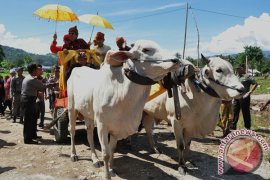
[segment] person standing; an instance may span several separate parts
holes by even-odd
[[[4,104],[5,96],[4,81],[3,76],[0,75],[0,112],[3,117],[5,115],[4,110]]]
[[[5,98],[4,105],[4,109],[5,111],[7,107],[9,108],[10,112],[10,116],[12,116],[12,101],[10,93],[11,78],[10,76],[6,76],[5,79],[4,87],[5,91]]]
[[[52,113],[54,108],[54,103],[56,99],[56,97],[59,97],[55,94],[59,94],[59,87],[58,85],[59,81],[60,67],[56,65],[53,69],[53,74],[54,72],[53,76],[48,79],[48,82],[51,83],[56,83],[58,84],[54,87],[48,88],[49,108]]]
[[[251,75],[246,74],[246,68],[245,64],[239,64],[237,68],[237,72],[239,77],[240,82],[243,84],[247,92],[242,98],[238,99],[234,99],[233,102],[234,116],[232,125],[231,129],[236,130],[239,117],[240,110],[242,110],[243,117],[244,121],[244,125],[246,129],[250,129],[251,128],[251,124],[250,105],[250,96],[255,90],[258,84],[257,83]]]
[[[11,84],[11,94],[13,99],[12,102],[13,121],[14,124],[16,121],[16,117],[19,116],[20,116],[20,123],[23,123],[23,117],[21,113],[20,105],[21,91],[22,87],[22,83],[25,77],[23,75],[23,68],[21,67],[22,68],[17,68],[17,77],[12,79]]]
[[[46,86],[42,84],[43,83],[36,78],[36,77],[40,75],[42,71],[37,65],[38,64],[29,64],[27,68],[29,75],[24,78],[22,85],[21,99],[22,111],[24,118],[24,126],[23,130],[24,142],[26,144],[38,144],[38,142],[33,140],[35,140],[41,138],[41,136],[37,136],[36,125],[37,120],[36,117],[37,117],[35,109],[36,109],[36,101],[38,94],[39,91],[43,92],[46,88]]]
[[[40,122],[38,126],[41,128],[45,127],[44,126],[45,109],[45,100],[46,90],[42,91],[38,91],[37,99],[36,104],[37,102],[37,119],[40,118]],[[47,82],[46,78],[43,78],[43,72],[42,65],[39,64],[37,65],[40,70],[40,74],[38,76],[37,74],[37,78],[42,84],[46,84]]]

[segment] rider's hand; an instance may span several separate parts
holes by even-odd
[[[53,38],[54,41],[56,41],[57,37],[57,35],[58,34],[54,33]]]

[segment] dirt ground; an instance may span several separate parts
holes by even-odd
[[[46,131],[39,129],[37,134],[43,136],[38,145],[28,145],[24,144],[22,134],[24,126],[18,123],[13,123],[4,117],[0,117],[0,179],[34,179],[50,180],[53,179],[101,179],[103,168],[93,168],[90,156],[90,150],[86,138],[86,133],[83,125],[79,125],[76,134],[76,150],[80,160],[76,162],[71,162],[70,157],[70,142],[63,144],[57,144],[54,140],[54,136],[50,134],[50,130]],[[260,167],[253,173],[241,175],[225,175],[219,176],[217,172],[218,154],[218,148],[221,137],[221,132],[218,127],[214,132],[215,136],[202,139],[195,139],[191,145],[191,154],[194,161],[194,165],[189,164],[188,174],[184,176],[179,175],[177,168],[177,152],[175,148],[175,143],[171,128],[165,124],[160,124],[155,131],[159,146],[163,154],[150,154],[148,145],[144,130],[140,133],[132,137],[132,150],[122,143],[118,144],[115,157],[116,170],[117,176],[111,179],[206,179],[270,179],[270,163],[268,159],[264,159]],[[269,140],[270,132],[266,130],[261,134]],[[100,146],[96,142],[97,154],[101,160]],[[46,113],[46,122],[52,121],[49,113]],[[262,102],[254,102],[254,107]],[[270,113],[269,108],[265,113]]]

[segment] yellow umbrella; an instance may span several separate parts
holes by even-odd
[[[34,12],[34,15],[37,15],[38,17],[47,19],[57,21],[71,21],[78,20],[78,18],[77,16],[69,7],[61,5],[55,4],[49,4],[42,7]]]
[[[77,16],[69,7],[57,4],[47,4],[49,5],[45,5],[39,9],[34,12],[34,16],[35,15],[41,18],[52,20],[56,21],[57,24],[57,21],[73,21],[78,20],[78,18]]]
[[[98,15],[89,14],[85,14],[78,17],[79,21],[89,24],[96,26],[99,26],[106,29],[113,29],[113,27],[110,23],[109,21],[102,17]]]

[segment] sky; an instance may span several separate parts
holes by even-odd
[[[185,31],[186,3],[188,2],[190,8],[188,13],[186,37],[185,56],[197,58],[198,32],[199,34],[199,52],[207,56],[222,54],[224,55],[238,53],[243,51],[244,46],[257,46],[264,50],[270,50],[270,0],[160,0],[0,0],[1,4],[0,9],[0,44],[25,50],[25,51],[37,54],[46,54],[51,52],[49,48],[55,29],[58,36],[58,44],[63,45],[62,36],[67,33],[70,27],[77,25],[79,32],[79,37],[89,41],[93,25],[78,22],[55,22],[39,18],[32,14],[38,9],[47,4],[58,4],[68,6],[79,16],[85,14],[98,14],[108,20],[113,26],[115,30],[110,30],[99,27],[95,27],[94,34],[99,31],[105,33],[105,43],[116,50],[115,39],[119,36],[124,36],[129,45],[137,40],[144,39],[151,40],[157,42],[162,48],[171,53],[178,53],[183,54]],[[197,32],[196,24],[198,28]]]

